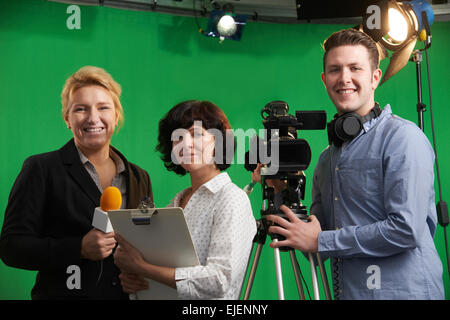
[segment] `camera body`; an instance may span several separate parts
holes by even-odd
[[[297,130],[316,130],[325,129],[326,125],[326,112],[322,110],[318,111],[296,111],[296,116],[289,114],[289,107],[287,103],[283,101],[272,101],[265,106],[261,111],[262,122],[266,132],[266,137],[262,138],[258,137],[256,143],[251,144],[251,150],[246,153],[245,160],[245,168],[249,171],[254,171],[258,162],[268,166],[269,164],[266,160],[274,157],[273,151],[279,152],[276,161],[277,168],[270,171],[278,173],[270,175],[284,175],[288,173],[294,173],[308,169],[311,159],[311,148],[306,140],[297,138]],[[249,152],[257,155],[256,163],[250,162]],[[264,154],[268,156],[266,159],[260,156]],[[270,163],[272,167],[275,163]],[[272,147],[275,143],[276,147]]]
[[[289,107],[285,101],[274,101],[267,104],[261,111],[262,122],[266,131],[266,138],[257,137],[258,143],[251,144],[251,148],[246,154],[245,168],[250,171],[255,171],[258,162],[264,165],[261,169],[261,180],[263,200],[263,207],[261,211],[261,217],[265,228],[269,228],[265,216],[273,214],[287,218],[279,208],[281,205],[285,205],[292,210],[298,217],[306,222],[307,216],[307,208],[300,203],[304,198],[306,178],[302,171],[307,169],[311,160],[311,148],[306,140],[298,138],[297,130],[322,130],[326,128],[326,111],[296,111],[294,116],[288,113]],[[273,187],[268,186],[267,181],[276,179],[284,182],[285,188],[276,194]],[[257,163],[250,163],[249,152],[258,154]],[[274,238],[281,239],[280,235],[270,235]],[[267,158],[261,157],[262,154],[268,154]],[[264,160],[273,159],[270,163]],[[276,164],[278,170],[273,170]],[[274,152],[279,154],[274,156]]]

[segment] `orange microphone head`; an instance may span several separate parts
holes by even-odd
[[[116,210],[120,209],[122,202],[122,198],[120,190],[116,187],[111,186],[107,188],[106,188],[103,193],[100,199],[100,206],[102,210],[106,212],[112,210]]]

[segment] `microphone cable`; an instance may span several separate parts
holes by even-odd
[[[100,282],[103,271],[103,260],[102,260],[98,262],[100,269],[99,275],[96,282],[96,286],[98,286],[99,282]]]

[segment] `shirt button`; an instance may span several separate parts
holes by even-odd
[[[337,167],[336,166],[335,171],[339,171],[339,167]]]
[[[337,201],[340,199],[337,197],[335,197],[334,200]]]

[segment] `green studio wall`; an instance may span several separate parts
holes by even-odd
[[[155,151],[158,121],[171,107],[182,100],[195,99],[212,100],[225,111],[233,128],[262,128],[260,111],[267,102],[280,99],[289,103],[291,114],[296,110],[326,110],[329,121],[335,112],[321,81],[322,61],[321,43],[329,34],[350,25],[272,24],[250,22],[246,25],[241,42],[225,41],[220,44],[218,40],[202,36],[198,33],[194,18],[100,7],[81,6],[80,29],[69,30],[65,23],[70,16],[66,11],[69,5],[41,0],[7,1],[1,0],[0,5],[0,149],[0,225],[2,223],[10,189],[27,156],[58,149],[72,136],[62,120],[60,95],[65,79],[82,66],[93,65],[105,68],[123,86],[122,102],[125,114],[125,124],[111,142],[132,161],[148,171],[152,180],[156,205],[165,206],[177,192],[189,184],[189,179],[167,172]],[[449,80],[450,22],[437,22],[432,26],[433,43],[429,51],[436,132],[444,199],[450,202],[450,126],[446,123],[450,117],[448,86]],[[416,67],[411,63],[376,91],[376,100],[383,106],[390,102],[394,113],[417,123]],[[9,268],[0,261],[0,299],[29,299],[36,272]],[[263,251],[250,299],[278,299],[272,250],[267,243]],[[307,180],[305,205],[310,205],[311,177],[320,152],[327,146],[326,131],[303,131],[299,136],[308,140],[313,153],[310,167],[306,170]],[[282,261],[286,299],[298,299],[292,268],[287,253],[282,253]],[[435,242],[444,265],[444,280],[447,300],[450,294],[442,227],[437,228]],[[234,165],[227,170],[236,185],[243,187],[250,181],[251,175],[240,165]],[[312,296],[312,289],[308,262],[301,254],[297,254],[303,274]],[[261,187],[257,186],[251,197],[254,214],[258,219],[261,205]],[[428,110],[425,114],[425,132],[431,140],[430,115]],[[424,102],[428,104],[428,92],[424,83]],[[206,27],[206,19],[200,18],[200,24]],[[382,71],[387,67],[387,61],[382,61]],[[326,266],[331,281],[328,260]],[[423,78],[427,79],[424,67]]]

